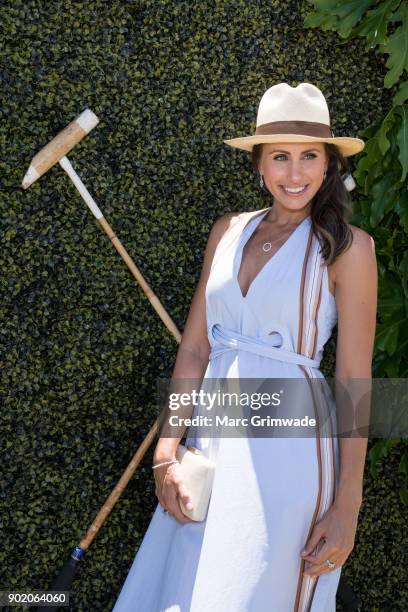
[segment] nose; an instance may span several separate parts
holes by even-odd
[[[302,178],[302,174],[301,170],[300,161],[293,160],[290,162],[289,171],[289,177],[291,182],[294,183],[300,183]]]

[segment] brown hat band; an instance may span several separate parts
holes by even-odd
[[[332,138],[334,135],[329,126],[325,124],[317,122],[299,121],[278,121],[276,122],[272,122],[260,125],[256,129],[255,135],[291,134],[305,135],[309,136],[327,138]]]

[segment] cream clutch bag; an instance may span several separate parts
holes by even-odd
[[[183,514],[195,521],[203,521],[206,517],[207,512],[210,499],[215,469],[215,463],[207,458],[201,451],[191,446],[186,446],[179,444],[176,450],[176,458],[180,464],[181,473],[182,477],[190,496],[193,506],[193,510],[188,510],[179,498],[179,504]]]

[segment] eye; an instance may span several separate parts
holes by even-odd
[[[286,157],[284,158],[288,157],[284,154],[279,154],[272,159],[277,160],[279,160],[279,158]],[[312,158],[312,159],[316,157],[317,156],[313,153],[307,153],[305,156],[306,158],[311,156]]]

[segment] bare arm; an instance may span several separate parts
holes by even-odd
[[[338,312],[338,331],[335,379],[336,385],[347,390],[349,399],[348,408],[354,410],[364,394],[368,403],[371,390],[371,367],[376,324],[377,298],[377,268],[374,242],[371,236],[359,228],[351,226],[353,233],[353,245],[339,257],[335,264],[336,301]],[[352,437],[348,435],[339,439],[340,453],[340,477],[338,494],[335,502],[336,506],[359,509],[362,501],[362,486],[367,445],[367,437]],[[364,417],[367,421],[369,417],[369,405]],[[342,411],[342,401],[337,405]],[[353,425],[348,417],[347,425]],[[341,413],[338,419],[341,423]]]
[[[207,335],[205,292],[207,282],[210,272],[214,254],[220,240],[229,227],[233,225],[237,218],[237,213],[228,213],[217,219],[210,232],[205,251],[201,275],[191,305],[177,354],[171,380],[178,379],[202,380],[207,366],[210,350],[210,346]],[[156,447],[153,460],[155,464],[164,461],[174,458],[177,447],[183,435],[180,431],[180,437],[160,437]],[[190,415],[182,413],[185,418]]]

